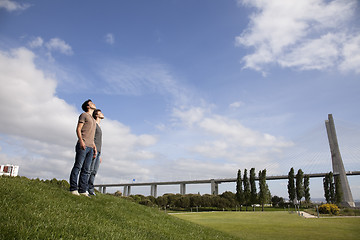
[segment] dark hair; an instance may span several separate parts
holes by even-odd
[[[99,109],[95,109],[93,113],[93,117],[96,121],[97,117],[97,113],[102,111]]]
[[[82,110],[85,112],[89,111],[88,110],[88,108],[87,108],[89,104],[89,102],[93,102],[91,101],[93,100],[89,99],[85,101],[82,105]]]

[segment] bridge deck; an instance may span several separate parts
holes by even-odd
[[[220,179],[198,180],[193,180],[177,181],[155,182],[132,183],[107,184],[97,184],[93,186],[98,187],[109,187],[128,186],[141,186],[162,185],[169,185],[190,184],[198,184],[215,183],[219,184],[225,182],[236,182],[237,178],[225,178],[224,179]],[[280,175],[278,176],[268,176],[267,175],[266,180],[275,180],[288,179],[288,175]],[[311,178],[326,177],[324,176],[328,173],[315,173],[311,174],[305,174],[303,175],[307,175]],[[346,175],[360,175],[360,171],[348,171],[350,172],[346,172]],[[258,180],[258,176],[254,179]]]

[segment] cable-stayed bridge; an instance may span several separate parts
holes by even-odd
[[[347,178],[350,175],[360,175],[360,171],[354,170],[359,168],[359,161],[354,161],[347,165],[347,168],[352,170],[346,172],[343,163],[337,138],[333,117],[329,113],[328,120],[325,121],[326,131],[324,131],[324,125],[321,126],[320,130],[313,131],[304,138],[297,141],[296,147],[292,154],[283,160],[264,166],[264,169],[272,169],[276,165],[289,165],[295,169],[300,168],[311,178],[323,178],[329,171],[333,171],[335,176],[340,176],[344,198],[344,205],[355,206]],[[193,184],[210,184],[212,194],[218,195],[218,185],[222,183],[236,182],[236,178],[220,178],[218,179],[188,180],[180,181],[172,181],[132,183],[100,184],[94,186],[98,187],[100,192],[105,193],[107,187],[123,187],[123,195],[128,197],[131,193],[131,187],[140,186],[150,186],[150,195],[156,197],[157,195],[157,187],[160,185],[180,185],[180,194],[186,194],[186,185]],[[360,145],[355,141],[349,141],[341,148],[350,151],[344,151],[346,158],[359,159]],[[266,177],[267,180],[275,180],[288,179],[288,175],[271,175]],[[314,139],[322,144],[321,148],[327,148],[327,153],[318,153],[315,148],[319,148],[319,145],[312,143]],[[350,135],[356,134],[352,128],[344,128],[342,124],[341,132]],[[332,161],[332,169],[325,167],[329,170],[324,171],[324,163],[330,166],[329,161],[330,157]],[[304,164],[303,159],[310,159],[311,163]],[[292,158],[292,162],[287,160]]]

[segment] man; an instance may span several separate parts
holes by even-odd
[[[89,99],[82,104],[82,108],[84,112],[79,117],[76,132],[78,139],[76,146],[76,151],[75,162],[70,175],[70,190],[72,194],[77,195],[81,195],[88,196],[87,190],[88,188],[88,182],[90,174],[90,168],[92,160],[96,153],[96,147],[94,142],[94,138],[96,127],[96,123],[92,115],[96,107],[94,103]]]
[[[100,127],[100,123],[103,118],[104,120],[104,116],[100,109],[96,109],[93,113],[93,118],[95,119],[96,123],[95,139],[94,140],[96,146],[97,152],[96,158],[93,160],[90,169],[90,176],[88,184],[89,188],[88,187],[88,192],[89,194],[94,196],[96,195],[94,189],[94,183],[95,177],[99,167],[99,165],[102,161],[101,155],[102,137],[102,131]]]

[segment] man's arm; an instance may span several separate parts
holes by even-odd
[[[80,122],[78,122],[76,130],[76,132],[80,146],[84,151],[86,148],[86,146],[82,138],[81,132],[82,126],[83,128],[84,123]]]

